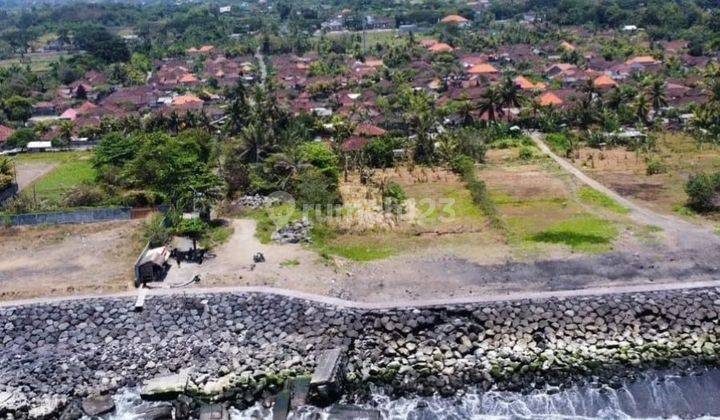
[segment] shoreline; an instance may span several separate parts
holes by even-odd
[[[52,405],[56,413],[74,401],[144,383],[155,378],[189,370],[186,383],[174,393],[196,396],[208,401],[225,401],[240,407],[274,397],[289,377],[313,374],[320,350],[341,347],[346,357],[345,395],[362,399],[372,382],[395,395],[455,395],[470,387],[520,389],[528,384],[559,383],[591,377],[600,371],[608,381],[616,373],[659,366],[716,364],[720,353],[720,288],[705,288],[605,295],[438,305],[419,308],[370,309],[344,308],[298,298],[264,293],[223,293],[149,296],[143,312],[133,312],[133,299],[129,296],[0,307],[3,353],[0,357],[0,398],[0,414],[15,413],[19,418]]]

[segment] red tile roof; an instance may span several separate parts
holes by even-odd
[[[0,125],[0,143],[3,143],[7,141],[12,135],[15,131],[15,130],[9,127],[2,125]]]

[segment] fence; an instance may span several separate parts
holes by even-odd
[[[59,212],[31,214],[8,215],[4,217],[3,224],[12,226],[54,224],[68,224],[89,223],[116,220],[131,220],[131,208],[127,207],[121,208],[98,208]]]

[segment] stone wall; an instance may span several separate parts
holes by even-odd
[[[262,294],[226,294],[148,297],[144,312],[134,313],[132,299],[92,299],[0,309],[0,414],[14,409],[21,413],[48,401],[63,401],[137,384],[150,378],[192,367],[187,393],[227,399],[240,406],[275,393],[288,376],[311,373],[318,350],[341,346],[347,349],[348,391],[361,396],[370,382],[386,385],[391,392],[449,395],[470,385],[518,388],[530,384],[561,382],[578,374],[601,373],[607,376],[631,366],[645,366],[679,359],[714,363],[718,354],[720,289],[698,290],[451,306],[416,309],[380,310],[342,309],[298,299]]]

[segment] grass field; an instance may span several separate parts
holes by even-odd
[[[25,66],[29,64],[31,71],[40,73],[48,71],[51,63],[56,61],[62,57],[68,58],[71,54],[60,52],[46,52],[42,53],[33,53],[27,54],[22,58],[15,58],[0,60],[0,68],[16,65]]]
[[[53,203],[60,203],[64,194],[72,188],[85,183],[92,183],[95,179],[96,173],[90,162],[91,153],[85,152],[59,152],[53,153],[24,154],[16,157],[15,161],[19,164],[23,162],[44,162],[53,163],[57,165],[53,170],[36,181],[24,190],[24,194],[35,196],[39,200],[44,200]]]
[[[589,188],[576,185],[575,180],[563,172],[546,158],[536,158],[530,161],[512,158],[517,155],[515,148],[491,151],[488,162],[479,172],[479,177],[487,183],[491,198],[508,228],[508,241],[516,257],[572,252],[593,253],[611,250],[622,228],[631,224],[624,216],[628,211],[610,198]]]
[[[661,213],[676,214],[698,223],[715,223],[720,220],[720,213],[697,215],[686,207],[687,197],[685,190],[685,184],[690,175],[699,172],[714,172],[720,170],[720,147],[706,144],[700,145],[690,135],[683,133],[662,132],[657,134],[655,149],[647,155],[619,148],[604,150],[582,148],[573,163],[605,185],[621,194],[637,201],[641,204]],[[661,161],[667,171],[649,176],[646,171],[647,167],[646,158],[650,158]]]

